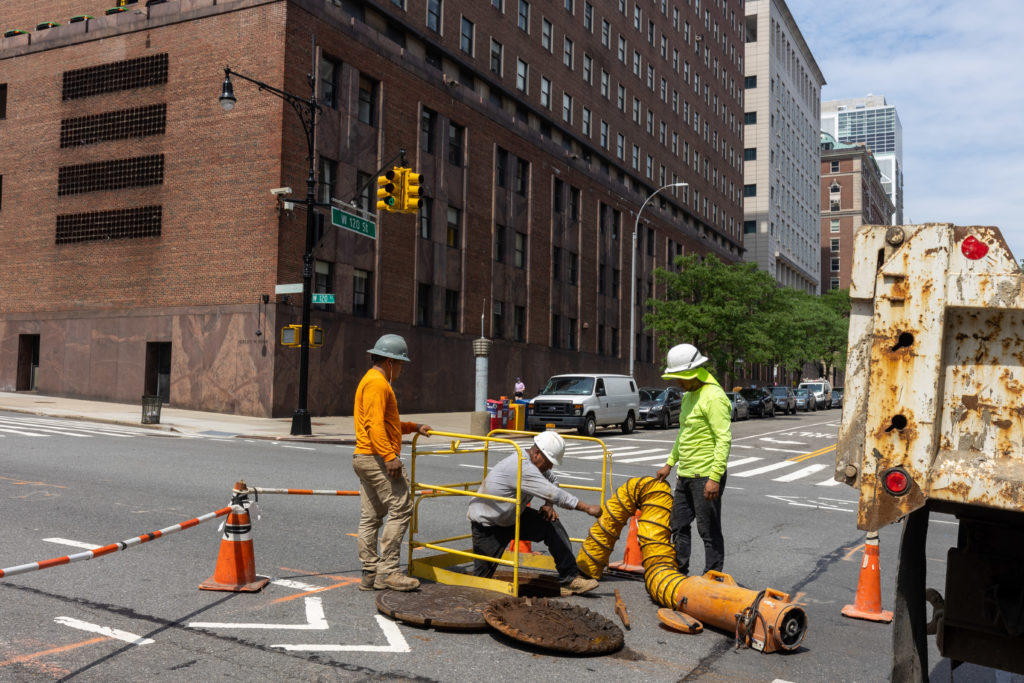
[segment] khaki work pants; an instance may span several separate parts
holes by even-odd
[[[409,526],[413,507],[410,492],[410,486],[403,467],[401,476],[396,478],[388,477],[383,459],[376,455],[357,454],[353,456],[353,468],[360,480],[361,515],[358,530],[358,552],[363,571],[385,577],[399,570],[400,555],[403,538]],[[378,555],[378,532],[380,532],[380,550]]]

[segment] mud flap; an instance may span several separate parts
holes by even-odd
[[[905,519],[899,553],[899,563],[896,581],[892,644],[893,659],[890,680],[928,683],[927,616],[925,593],[926,571],[925,555],[929,510],[927,505],[909,514]]]

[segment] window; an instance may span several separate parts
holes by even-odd
[[[513,331],[514,339],[517,341],[525,341],[525,307],[516,305],[514,308]]]
[[[337,162],[321,155],[319,157],[319,201],[323,203],[330,203],[331,196],[334,196],[334,189],[337,173]]]
[[[578,284],[578,255],[572,252],[568,252],[568,281],[570,285],[574,285]]]
[[[830,267],[831,272],[838,272],[840,269],[840,259],[837,257],[830,258],[831,269]]]
[[[574,58],[574,48],[573,41],[566,36],[564,39],[564,49],[563,62],[565,66],[571,69],[573,68]]]
[[[495,224],[494,241],[494,261],[500,263],[505,263],[506,235],[506,230],[505,226],[499,224]]]
[[[521,269],[526,267],[526,258],[527,236],[525,233],[520,232],[516,232],[514,240],[514,266]]]
[[[840,172],[840,166],[839,161],[831,161],[830,166],[830,172],[832,173],[836,173]]]
[[[841,186],[838,182],[834,180],[830,185],[830,194],[839,194],[841,190]]]
[[[562,268],[561,257],[561,249],[558,247],[553,247],[551,268],[552,270],[552,280],[556,282],[560,281]]]
[[[528,77],[529,69],[528,64],[521,59],[517,59],[517,68],[516,85],[517,89],[524,93],[528,93]]]
[[[626,111],[625,105],[626,93],[625,87],[620,84],[617,87],[617,105],[618,109],[622,111]]]
[[[619,350],[618,328],[612,327],[610,335],[610,346],[611,344],[610,353],[611,356],[618,356]]]
[[[507,179],[508,151],[498,146],[496,150],[495,165],[495,183],[497,187],[506,188]]]
[[[321,294],[326,293],[333,293],[333,279],[332,268],[333,264],[319,260],[315,260],[314,277],[312,284],[312,292]],[[333,304],[314,304],[313,307],[317,310],[333,310]]]
[[[504,0],[491,0],[492,6],[500,12],[504,13]]]
[[[325,105],[336,109],[338,104],[337,98],[338,84],[338,77],[340,69],[340,62],[323,55],[320,61],[320,102]],[[3,88],[3,93],[2,100],[6,102],[6,84]]]
[[[436,32],[441,33],[442,6],[442,0],[428,0],[427,5],[427,27]]]
[[[568,327],[567,348],[571,350],[576,349],[576,326],[577,320],[574,318],[568,318]]]
[[[516,174],[516,193],[526,197],[529,185],[529,162],[522,159],[517,159]]]
[[[830,281],[830,289],[831,289],[835,290],[840,288],[840,279],[838,278],[831,278]]]
[[[541,82],[540,104],[545,108],[550,109],[551,107],[551,81],[545,77],[541,77]]]
[[[840,249],[840,238],[832,238],[830,241],[830,253],[839,253]]]
[[[837,199],[831,199],[830,202],[830,208],[829,210],[834,212],[841,210],[840,205],[840,201]]]
[[[461,166],[463,162],[463,143],[465,132],[464,127],[450,122],[449,127],[448,152],[448,163],[457,166]]]
[[[757,148],[744,148],[744,161],[753,161],[757,159]]]
[[[494,73],[500,76],[502,75],[502,65],[503,47],[501,43],[491,38],[490,63],[490,70]]]
[[[551,348],[556,349],[561,348],[560,344],[561,338],[560,330],[561,326],[561,317],[557,314],[552,314],[551,321],[551,342],[550,344]]]
[[[376,125],[376,97],[378,82],[360,74],[359,82],[358,105],[358,118],[360,122],[371,125]]]
[[[459,317],[459,291],[447,289],[445,291],[444,318],[444,325],[445,329],[453,331],[457,330]]]
[[[604,149],[608,149],[609,143],[609,130],[607,122],[606,123],[603,119],[600,124],[600,146]]]
[[[642,10],[638,3],[634,7],[634,27],[637,31],[641,30],[642,18]]]
[[[743,223],[743,234],[755,234],[757,231],[757,224],[755,220],[745,220]]]
[[[563,93],[562,116],[564,122],[571,124],[572,122],[572,97],[567,93]]]
[[[372,305],[371,286],[372,280],[370,272],[359,269],[353,269],[353,290],[352,311],[353,315],[360,317],[372,317]]]
[[[591,128],[591,111],[587,108],[584,107],[582,110],[582,131],[584,135],[588,138],[590,138],[592,133]]]
[[[574,14],[575,9],[574,8],[574,0],[564,0],[564,6],[566,11],[571,14]]]
[[[608,49],[610,46],[610,23],[606,20],[602,20],[601,44]]]
[[[579,221],[580,215],[581,189],[570,186],[570,218],[574,221]]]
[[[429,198],[422,198],[422,207],[419,215],[420,229],[420,237],[424,239],[430,239],[432,234],[433,216],[433,199]]]
[[[757,112],[744,112],[744,124],[748,125],[757,124]]]
[[[619,159],[624,159],[624,137],[620,132],[616,138],[616,154]]]
[[[504,302],[495,299],[492,306],[492,326],[491,333],[493,338],[500,339],[504,337],[505,320],[504,317]]]
[[[633,59],[632,63],[633,67],[633,72],[636,77],[639,78],[641,77],[642,64],[642,60],[639,51],[634,50],[633,55]]]
[[[432,290],[431,285],[423,283],[418,283],[417,292],[417,326],[430,327],[431,323],[432,297]]]
[[[840,232],[840,219],[830,219],[830,233],[836,233]]]
[[[462,16],[460,38],[460,48],[463,52],[472,56],[473,54],[474,30],[474,23]]]
[[[627,42],[625,38],[620,35],[618,38],[618,58],[621,63],[626,64],[627,62]]]
[[[592,59],[589,55],[585,54],[583,56],[583,79],[587,84],[592,84]]]
[[[611,298],[619,298],[620,292],[620,281],[621,273],[619,269],[613,268],[612,272],[611,289]],[[617,231],[618,225],[613,223],[613,229]]]
[[[757,188],[756,184],[745,184],[744,187],[743,197],[755,197],[757,194]]]
[[[421,116],[421,151],[432,155],[435,151],[435,135],[437,120],[437,113],[427,108],[423,108]]]
[[[632,147],[632,156],[631,154],[632,168],[635,170],[639,171],[640,163],[640,151],[638,146],[634,144]]]
[[[530,6],[528,0],[519,0],[518,7],[518,27],[529,34],[530,10]]]
[[[640,124],[641,112],[641,107],[639,98],[634,97],[632,104],[632,118],[634,123]]]
[[[757,75],[751,76],[746,76],[744,80],[744,89],[753,89],[757,87]]]
[[[601,95],[607,99],[609,98],[609,92],[610,80],[609,75],[606,71],[602,69],[600,79],[600,91]]]
[[[592,32],[593,28],[593,6],[588,2],[584,2],[584,15],[583,24],[585,29]]]
[[[551,22],[546,19],[542,19],[542,47],[550,52],[552,51],[552,39],[553,27]]]
[[[455,248],[460,248],[460,238],[461,210],[453,206],[449,205],[447,209],[447,220],[446,245]]]

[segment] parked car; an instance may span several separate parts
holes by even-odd
[[[770,391],[762,387],[752,387],[740,390],[739,394],[748,402],[751,415],[761,417],[774,417],[776,412],[774,399]]]
[[[640,397],[638,424],[648,427],[656,426],[665,429],[678,422],[683,391],[675,387],[662,388],[648,387],[643,387],[639,389]]]
[[[777,411],[781,411],[784,414],[796,414],[796,399],[793,390],[787,386],[777,386],[771,388],[771,392],[775,405]]]
[[[812,393],[807,388],[798,388],[794,390],[797,408],[806,412],[817,410],[817,403]]]
[[[729,399],[732,405],[732,412],[731,417],[732,421],[743,420],[749,419],[750,415],[749,410],[749,405],[746,400],[737,392],[726,392],[726,395]]]
[[[843,396],[844,392],[842,388],[834,388],[832,391],[832,408],[841,408],[843,401]]]
[[[808,380],[801,382],[798,386],[809,390],[815,397],[818,407],[829,409],[832,405],[832,388],[829,380],[820,379],[815,380]]]
[[[531,399],[527,419],[529,431],[543,431],[550,425],[555,429],[575,427],[583,436],[593,436],[598,426],[619,425],[623,434],[630,434],[634,429],[639,408],[639,396],[634,379],[628,376],[605,374],[572,374],[552,376],[539,395]]]

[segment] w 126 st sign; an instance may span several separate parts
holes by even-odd
[[[336,207],[331,207],[331,219],[333,225],[345,229],[376,239],[376,226],[374,222],[360,217],[342,210]]]

